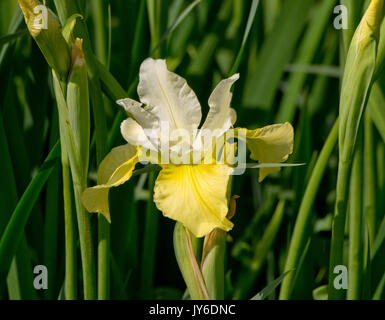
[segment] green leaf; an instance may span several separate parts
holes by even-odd
[[[10,25],[8,29],[8,34],[11,34],[16,33],[21,24],[23,20],[23,15],[21,11],[19,6],[17,5],[15,8],[14,13],[12,17]],[[0,70],[2,69],[4,61],[6,60],[5,58],[7,55],[8,51],[10,47],[10,43],[6,43],[1,49],[0,54]]]
[[[259,55],[256,69],[251,71],[246,79],[244,99],[243,100],[245,106],[252,108],[260,108],[266,110],[271,106],[274,99],[284,72],[284,68],[289,62],[294,52],[296,44],[301,34],[307,20],[308,12],[314,1],[293,0],[284,1],[280,16],[277,18],[274,29],[264,42]]]
[[[325,173],[328,162],[337,142],[338,132],[338,119],[334,125],[324,145],[318,158],[302,199],[290,243],[285,265],[285,270],[297,269],[301,260],[301,254],[305,248],[311,231],[311,227],[310,223],[313,216],[313,212],[312,208],[322,179]],[[294,284],[294,275],[290,274],[283,282],[280,294],[280,299],[289,299],[292,287]]]
[[[288,163],[264,163],[256,164],[252,163],[248,163],[244,165],[247,169],[262,168],[271,168],[290,167],[294,167],[306,165],[305,163],[292,164]],[[241,166],[242,168],[242,165]]]
[[[159,41],[156,45],[152,50],[150,56],[152,56],[161,45],[176,28],[189,14],[195,7],[197,5],[202,1],[200,0],[195,0],[184,10],[183,11],[174,22],[163,35]]]
[[[301,43],[301,46],[294,63],[304,65],[309,64],[313,61],[319,45],[320,40],[324,35],[326,26],[329,22],[331,14],[337,0],[323,0],[314,10],[314,16]],[[282,123],[286,121],[290,122],[293,120],[299,97],[305,83],[307,76],[305,73],[292,73],[288,81],[288,85],[279,108],[279,111],[276,117],[276,123]]]
[[[0,48],[1,50],[2,46],[28,33],[27,30],[20,30],[22,31],[14,32],[16,33],[5,35],[7,36],[0,37]]]
[[[251,260],[249,268],[245,270],[247,272],[242,272],[235,286],[234,295],[234,299],[242,299],[249,294],[249,292],[263,267],[266,259],[270,250],[271,250],[274,243],[277,235],[282,223],[285,211],[285,207],[286,203],[285,200],[280,200],[277,205],[272,218],[271,219],[263,234],[263,236],[259,243],[255,246],[254,251],[254,255]]]
[[[2,262],[0,265],[0,279],[5,279],[12,261],[13,256],[14,256],[20,242],[26,224],[30,214],[43,187],[50,175],[54,167],[58,162],[60,158],[60,144],[56,143],[54,147],[49,154],[40,168],[36,176],[31,181],[17,205],[0,241],[0,261]]]
[[[263,300],[267,298],[279,285],[286,275],[290,273],[292,271],[290,270],[284,273],[273,281],[269,283],[266,287],[253,297],[249,300]]]
[[[313,296],[314,300],[328,300],[328,287],[327,285],[323,285],[313,290]]]
[[[384,292],[385,284],[385,271],[376,289],[372,299],[375,300],[381,300],[383,292]]]
[[[240,50],[238,52],[236,59],[232,68],[229,75],[235,74],[238,70],[241,61],[245,48],[250,31],[255,18],[255,15],[257,11],[258,6],[260,2],[259,0],[253,0],[249,13],[249,16],[247,22],[246,28],[244,33]]]

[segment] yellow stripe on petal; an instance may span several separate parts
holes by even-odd
[[[247,130],[246,136],[247,140],[247,145],[251,152],[250,159],[256,160],[260,163],[278,163],[286,161],[288,157],[292,152],[293,150],[294,130],[290,123],[287,122],[283,124],[276,124],[253,130]],[[262,181],[268,174],[279,171],[281,168],[261,168],[259,174],[259,181]]]
[[[165,216],[180,222],[184,225],[197,237],[205,236],[215,228],[219,228],[228,231],[234,226],[226,217],[228,210],[228,205],[226,195],[229,178],[232,169],[224,165],[181,165],[179,166],[169,165],[163,167],[156,181],[154,191],[154,201],[157,207]]]
[[[113,148],[101,163],[98,170],[98,179],[101,184],[91,188],[87,188],[82,195],[82,202],[88,212],[97,212],[103,214],[108,221],[111,222],[108,200],[109,189],[124,183],[131,178],[133,171],[138,160],[138,155],[139,149],[129,144]]]

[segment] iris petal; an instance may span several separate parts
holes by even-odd
[[[236,121],[236,113],[234,109],[230,108],[231,98],[232,100],[232,94],[230,90],[234,82],[239,79],[239,74],[236,74],[231,77],[223,80],[219,83],[213,91],[209,98],[208,102],[210,107],[207,117],[202,127],[202,130],[207,129],[212,131],[217,130],[219,136],[229,129]]]
[[[132,115],[138,124],[144,129],[155,129],[159,130],[159,122],[157,117],[148,111],[147,112],[146,108],[142,107],[142,104],[134,100],[128,98],[117,100],[117,104],[121,105],[128,113]]]
[[[146,135],[144,130],[136,121],[131,118],[128,118],[122,122],[120,127],[121,129],[121,133],[123,137],[129,144],[142,147],[146,149],[157,150],[157,141],[154,137]]]
[[[108,201],[108,193],[110,188],[122,184],[131,178],[135,166],[138,161],[138,148],[132,146],[132,145],[128,144],[114,148],[100,164],[98,172],[98,179],[101,184],[91,188],[87,188],[82,195],[82,202],[88,212],[97,212],[103,214],[108,221],[111,222]]]
[[[256,160],[260,163],[278,163],[286,161],[288,157],[293,151],[294,130],[290,123],[287,122],[283,124],[276,124],[253,130],[247,130],[246,136],[247,140],[247,145],[251,152],[250,159]],[[260,168],[259,181],[262,181],[268,174],[279,171],[281,168]]]
[[[176,129],[182,129],[193,130],[197,128],[201,120],[201,108],[198,100],[194,92],[188,85],[185,79],[172,72],[168,71],[165,60],[156,60],[148,58],[141,64],[140,71],[140,79],[138,87],[138,94],[142,103],[146,104],[146,110],[156,116],[159,120],[169,122],[171,130]]]
[[[215,228],[219,228],[228,231],[234,226],[226,217],[228,210],[227,198],[226,195],[231,169],[224,165],[181,165],[179,166],[169,165],[163,167],[156,181],[154,191],[154,201],[158,209],[167,217],[179,221],[183,224],[197,237],[201,237],[207,234]]]

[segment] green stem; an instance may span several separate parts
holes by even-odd
[[[180,270],[187,287],[191,300],[209,300],[210,298],[202,273],[194,254],[194,250],[192,241],[190,233],[181,223],[177,222],[175,225],[174,231],[173,240],[175,255]]]
[[[375,170],[374,151],[373,128],[373,124],[372,120],[370,116],[369,110],[365,111],[364,130],[364,191],[364,213],[366,218],[366,222],[368,227],[370,246],[372,248],[376,234],[377,219],[376,214],[376,187]]]
[[[76,232],[76,225],[72,202],[72,188],[70,168],[69,157],[66,146],[63,142],[61,145],[61,160],[62,168],[63,190],[64,213],[65,235],[65,282],[64,286],[65,290],[65,296],[66,300],[73,300],[77,299],[77,255]],[[60,86],[65,96],[67,87],[66,83],[62,82]],[[62,124],[59,118],[59,127],[61,142],[62,140],[62,132],[63,128],[61,128]]]
[[[337,192],[336,196],[335,213],[332,226],[332,232],[330,256],[329,267],[329,284],[328,295],[329,299],[340,300],[345,298],[345,289],[339,289],[334,288],[334,280],[335,276],[334,271],[335,267],[339,265],[343,265],[343,252],[345,237],[346,214],[347,208],[348,188],[350,180],[351,166],[351,159],[345,162],[340,159],[338,169],[337,184],[336,188]]]
[[[102,215],[98,215],[98,300],[104,300],[109,299],[110,293],[110,225],[106,219]],[[90,92],[95,126],[97,165],[102,161],[107,152],[107,142],[105,138],[107,135],[107,127],[105,119],[104,104],[99,81],[96,77],[91,76],[89,83],[90,85]]]
[[[363,268],[363,239],[362,234],[363,230],[362,207],[362,195],[361,190],[363,174],[362,173],[363,164],[362,153],[362,129],[357,138],[356,150],[354,156],[350,188],[349,222],[349,249],[348,272],[348,284],[347,299],[352,300],[356,300],[360,299],[361,295]]]
[[[151,48],[155,48],[160,40],[160,36],[161,32],[160,26],[161,20],[160,22],[161,16],[161,1],[151,0],[147,0],[147,4],[148,18],[150,26],[151,40]],[[161,55],[160,54],[159,51],[155,52],[154,53],[154,57],[157,58]]]
[[[79,234],[81,254],[83,269],[84,297],[87,300],[91,300],[96,299],[96,283],[94,258],[89,214],[83,206],[81,197],[83,192],[87,187],[87,180],[89,161],[90,121],[89,93],[87,71],[82,52],[74,58],[78,63],[74,63],[71,70],[67,88],[66,102],[67,104],[70,126],[68,126],[66,119],[60,119],[61,124],[69,127],[63,130],[72,130],[74,139],[68,143],[75,144],[73,148],[78,148],[80,157],[70,158],[70,163],[74,192]],[[83,50],[80,46],[77,50]],[[73,42],[73,47],[77,45]]]
[[[95,46],[95,53],[98,59],[106,66],[107,60],[106,31],[105,27],[104,8],[104,0],[93,0],[91,6],[92,6],[92,10],[95,29],[95,36],[94,40]]]
[[[226,239],[227,233],[220,229],[216,228],[205,237],[203,250],[202,257],[201,267],[202,273],[210,298],[214,300],[223,300],[225,297],[224,287],[225,277],[225,263],[226,243]]]
[[[83,206],[81,196],[86,187],[86,183],[74,180],[77,178],[73,176],[73,180],[75,199],[75,204],[77,215],[79,234],[83,274],[84,292],[84,300],[92,300],[96,299],[95,267],[94,265],[91,232],[89,215]]]
[[[77,297],[77,264],[76,241],[76,225],[72,205],[72,196],[70,170],[68,156],[65,146],[62,144],[61,153],[63,187],[64,213],[65,235],[65,298],[68,300],[75,300]]]
[[[87,185],[87,177],[88,155],[86,155],[86,159],[80,159],[80,152],[78,147],[71,127],[68,127],[67,116],[69,120],[68,108],[64,96],[64,83],[59,83],[55,72],[53,72],[54,86],[59,114],[59,118],[60,138],[67,151],[69,161],[71,170],[73,188],[75,199],[75,206],[77,217],[82,265],[84,290],[84,298],[88,300],[96,299],[95,267],[93,261],[93,251],[91,238],[90,223],[89,216],[82,204],[81,197],[82,193]],[[82,107],[85,107],[82,97],[72,97],[74,93],[67,91],[68,99],[74,99],[69,102],[73,104],[70,108],[74,108],[78,103],[82,103]],[[77,128],[78,133],[81,129]],[[87,100],[88,98],[88,89],[87,91]],[[82,92],[74,90],[74,92]],[[79,137],[76,141],[80,141]]]
[[[337,142],[339,121],[337,119],[322,149],[307,186],[301,203],[295,224],[293,234],[290,242],[288,254],[285,265],[285,271],[292,270],[298,268],[301,256],[307,242],[309,234],[308,233],[309,227],[312,217],[312,207],[329,159],[334,149]],[[289,299],[292,286],[293,286],[296,272],[290,272],[283,280],[279,297],[281,300],[285,300]]]

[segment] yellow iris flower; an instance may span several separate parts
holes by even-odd
[[[158,152],[162,142],[167,142],[171,160],[175,154],[185,154],[189,158],[193,152],[200,148],[200,133],[208,130],[215,133],[211,138],[217,138],[232,129],[236,119],[236,111],[230,107],[232,95],[230,88],[239,77],[238,73],[221,81],[213,91],[208,102],[210,108],[204,124],[199,128],[202,116],[200,103],[185,79],[167,69],[165,60],[156,60],[149,58],[144,61],[140,68],[140,79],[138,87],[138,94],[142,103],[129,99],[118,100],[118,104],[122,105],[131,117],[121,123],[121,133],[128,143],[113,149],[100,164],[98,171],[98,179],[101,184],[85,190],[82,199],[84,205],[89,212],[100,212],[110,221],[108,194],[110,188],[121,184],[130,179],[136,164],[144,158],[160,165],[161,170],[156,180],[154,190],[154,202],[163,215],[180,222],[198,237],[204,236],[215,228],[219,228],[228,231],[234,226],[227,218],[228,208],[227,188],[233,169],[230,165],[215,160],[210,164],[186,164],[179,162],[161,163],[158,156],[154,157],[148,156],[148,151]],[[251,152],[251,158],[261,163],[278,163],[286,161],[293,148],[293,128],[288,122],[253,130],[246,130],[246,142]],[[168,125],[171,131],[183,130],[188,132],[195,143],[190,143],[188,139],[166,141],[161,129],[164,124]],[[269,167],[260,169],[260,182],[267,175],[280,169]],[[213,148],[219,147],[215,143]]]

